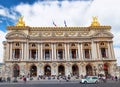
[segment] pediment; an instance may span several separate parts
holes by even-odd
[[[109,32],[98,32],[94,34],[93,33],[92,37],[109,37],[113,38],[113,34],[112,34]]]
[[[26,39],[27,37],[27,35],[23,32],[11,32],[6,35],[6,39]]]

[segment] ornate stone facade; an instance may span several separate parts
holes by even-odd
[[[33,27],[25,26],[25,23],[22,27],[22,24],[17,23],[17,26],[8,26],[7,29],[8,31],[6,37],[6,41],[3,42],[4,46],[4,59],[6,71],[6,75],[13,76],[17,72],[17,76],[24,75],[29,75],[35,77],[39,75],[44,75],[48,76],[55,75],[75,75],[79,76],[83,75],[92,75],[105,74],[106,76],[110,75],[114,75],[114,66],[116,63],[116,61],[113,48],[113,42],[112,40],[113,36],[111,32],[110,33],[111,26],[101,26],[99,23],[98,24],[96,18],[89,27]],[[95,20],[95,25],[94,23]]]

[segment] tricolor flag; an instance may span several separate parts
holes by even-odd
[[[67,26],[66,21],[64,19],[64,24],[66,28]]]
[[[54,22],[53,20],[53,25],[57,27],[57,26]]]

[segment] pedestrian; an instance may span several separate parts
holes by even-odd
[[[118,77],[116,75],[115,78],[116,82],[118,79]]]
[[[11,78],[9,77],[7,77],[7,82],[10,82],[11,80]]]
[[[106,77],[104,76],[103,75],[102,79],[105,84],[106,81]]]
[[[25,76],[23,76],[23,80],[25,84],[27,80]]]

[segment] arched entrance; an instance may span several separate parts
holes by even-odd
[[[72,67],[72,71],[73,77],[75,75],[79,75],[79,69],[77,65],[75,63]]]
[[[14,77],[18,77],[20,74],[20,68],[18,64],[15,64],[13,67],[13,75]]]
[[[37,67],[34,65],[33,64],[30,68],[30,76],[34,76],[33,77],[37,76]]]
[[[104,72],[106,77],[107,77],[109,73],[108,72],[108,64],[106,62],[104,65]]]
[[[51,76],[51,67],[48,65],[47,64],[44,68],[44,75],[49,76]]]
[[[92,66],[88,64],[86,67],[86,75],[89,76],[93,75],[93,73]]]
[[[60,75],[64,76],[65,74],[65,69],[63,65],[59,65],[58,68],[58,75]]]

